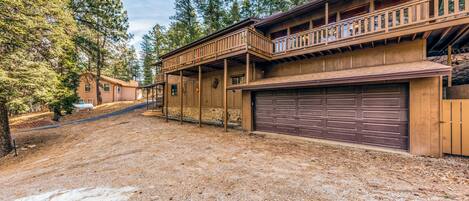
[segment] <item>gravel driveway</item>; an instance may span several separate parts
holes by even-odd
[[[469,200],[469,158],[456,158],[434,159],[371,151],[304,141],[290,141],[284,139],[245,135],[237,131],[224,133],[221,128],[209,127],[200,128],[190,124],[180,125],[176,122],[165,123],[162,119],[143,117],[140,110],[128,114],[78,125],[69,125],[59,128],[18,134],[16,138],[21,146],[19,158],[10,156],[0,161],[0,200],[12,200],[45,193],[87,188],[132,189],[129,200]]]

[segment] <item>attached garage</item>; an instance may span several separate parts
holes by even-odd
[[[340,141],[398,149],[409,150],[409,94],[408,83],[402,84],[367,85],[335,87],[283,89],[259,91],[254,92],[254,130],[259,131],[279,133],[297,136],[316,138]]]

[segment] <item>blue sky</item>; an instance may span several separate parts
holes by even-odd
[[[174,0],[123,0],[124,5],[128,12],[130,26],[128,31],[134,35],[134,39],[130,43],[130,45],[134,45],[137,50],[140,50],[140,44],[142,36],[145,34],[157,23],[165,26],[169,25],[170,20],[169,19],[170,16],[174,15]]]

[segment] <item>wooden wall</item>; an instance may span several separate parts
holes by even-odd
[[[437,77],[432,78],[414,79],[410,81],[410,97],[409,104],[410,110],[409,112],[410,116],[410,127],[409,131],[410,135],[410,153],[417,155],[423,155],[437,157],[443,156],[442,155],[440,128],[440,107],[442,95],[442,87],[441,78]]]
[[[206,72],[202,74],[202,108],[223,108],[223,69],[218,71]],[[198,107],[198,98],[197,94],[198,82],[198,75],[194,75],[189,77],[184,77],[184,87],[185,89],[183,93],[184,95],[184,107]],[[168,88],[171,89],[171,85],[176,84],[178,88],[178,92],[176,96],[172,96],[170,90],[168,94],[169,107],[175,107],[180,106],[180,97],[181,93],[180,80],[179,76],[170,75]],[[228,109],[241,109],[241,91],[231,91],[231,89],[228,93]],[[228,86],[231,86],[231,76],[236,75],[245,74],[245,66],[238,64],[230,64],[228,70]],[[213,83],[215,79],[218,79],[218,84],[217,88],[213,88]]]
[[[403,42],[403,43],[359,50],[334,55],[289,62],[267,66],[259,66],[266,70],[265,71],[264,77],[273,77],[295,75],[309,73],[313,73],[342,70],[355,68],[375,66],[408,62],[421,61],[425,59],[425,43],[422,39],[410,42]]]

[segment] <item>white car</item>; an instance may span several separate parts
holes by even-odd
[[[73,105],[78,112],[83,110],[87,110],[90,111],[94,109],[94,108],[93,104],[87,103],[85,103],[85,102],[81,100],[81,101],[78,102],[80,103],[74,104]]]

